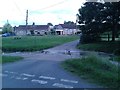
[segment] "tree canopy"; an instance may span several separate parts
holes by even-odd
[[[80,24],[84,24],[82,25],[81,25],[80,29],[81,29],[83,34],[86,34],[91,35],[89,34],[95,35],[99,35],[105,32],[111,31],[112,33],[112,41],[115,41],[116,34],[120,31],[120,2],[107,2],[103,3],[95,2],[88,2],[84,3],[84,6],[79,9],[79,14],[77,14],[79,19],[78,22]]]
[[[71,25],[72,24],[76,24],[72,21],[64,21],[64,24],[68,24]]]
[[[13,28],[8,22],[3,26],[2,31],[4,33],[12,33],[13,32]]]

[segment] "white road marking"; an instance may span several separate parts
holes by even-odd
[[[45,76],[39,76],[39,78],[52,80],[55,80],[57,78]]]
[[[21,80],[27,80],[29,78],[24,78]]]
[[[33,82],[41,84],[47,84],[49,82],[46,81],[33,79],[33,80],[30,81]]]
[[[22,80],[27,80],[29,78],[23,77],[18,77],[12,76],[9,78],[13,79]]]
[[[59,83],[54,83],[52,86],[63,88],[73,88],[73,86],[61,84]]]
[[[12,74],[17,74],[17,72],[8,72]]]
[[[78,81],[70,80],[65,79],[61,79],[60,81],[72,83],[78,83]]]
[[[9,73],[9,71],[5,71],[3,72]]]
[[[0,74],[0,76],[5,77],[9,76],[6,74]]]
[[[35,77],[35,75],[33,75],[24,73],[22,74],[21,75],[29,77]]]
[[[3,71],[6,73],[17,74],[19,74],[17,72],[7,71]]]

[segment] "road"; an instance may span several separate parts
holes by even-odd
[[[42,51],[34,52],[20,52],[5,54],[7,55],[20,56],[24,57],[24,60],[12,63],[9,63],[2,65],[2,74],[0,74],[0,75],[2,78],[2,84],[3,88],[97,88],[102,87],[95,84],[89,83],[85,80],[84,80],[73,74],[63,69],[61,65],[61,62],[65,60],[65,59],[74,58],[80,57],[80,52],[82,51],[77,50],[75,47],[78,42],[78,40],[76,41],[70,42],[53,48],[47,49],[41,52]],[[67,51],[70,51],[71,54],[67,54]]]

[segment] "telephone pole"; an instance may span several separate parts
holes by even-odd
[[[28,9],[26,12],[26,34],[27,36],[27,31],[28,27],[27,29],[28,23]]]

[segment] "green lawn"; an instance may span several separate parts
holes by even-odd
[[[58,45],[68,42],[78,39],[79,39],[79,36],[72,35],[70,36],[24,36],[20,38],[22,39],[14,39],[14,37],[3,37],[2,40],[2,49],[4,52],[8,52],[23,51],[34,51],[41,50],[56,46],[57,45]]]
[[[18,61],[23,59],[23,57],[15,56],[2,56],[2,58],[0,58],[0,63],[6,63]]]
[[[95,57],[97,56],[90,56],[86,58],[73,59],[67,60],[62,63],[62,66],[69,71],[76,74],[82,78],[88,80],[90,82],[96,83],[105,87],[113,88],[117,88],[118,86],[120,87],[118,83],[119,83],[120,77],[119,75],[118,75],[120,71],[120,67],[114,65],[109,62],[109,60],[105,60],[101,58],[102,59]]]

